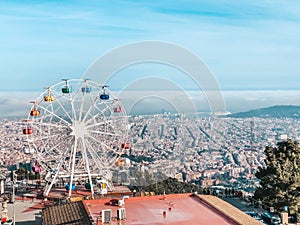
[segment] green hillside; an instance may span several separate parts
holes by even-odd
[[[270,107],[257,109],[244,112],[235,113],[228,115],[227,116],[227,117],[238,118],[259,117],[264,118],[300,118],[300,106],[286,105],[276,105]]]

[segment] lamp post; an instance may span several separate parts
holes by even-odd
[[[13,178],[12,182],[13,186],[12,193],[13,191],[12,195],[13,209],[13,225],[15,225],[15,176],[14,171],[12,171],[13,175],[12,178]]]

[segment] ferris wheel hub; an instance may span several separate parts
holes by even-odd
[[[84,138],[84,137],[88,132],[88,131],[84,123],[79,121],[74,121],[72,126],[70,126],[70,127],[72,131],[70,134],[71,135],[75,136],[77,138]]]

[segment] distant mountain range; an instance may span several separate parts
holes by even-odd
[[[227,117],[236,118],[246,118],[251,117],[270,118],[300,118],[300,106],[288,105],[276,105],[270,107],[257,109],[244,112],[235,113],[227,115]]]

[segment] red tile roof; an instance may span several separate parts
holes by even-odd
[[[53,206],[43,209],[42,214],[42,216],[43,224],[48,225],[57,225],[61,224],[76,225],[87,225],[92,224],[88,215],[86,211],[82,201],[78,201],[78,202],[64,204],[62,205]]]

